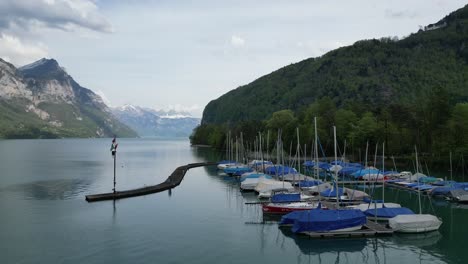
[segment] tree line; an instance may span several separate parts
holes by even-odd
[[[333,152],[333,126],[336,126],[337,140],[342,147],[346,140],[347,152],[356,157],[365,150],[367,142],[372,146],[380,142],[385,142],[386,152],[398,156],[411,155],[416,145],[422,154],[436,160],[446,160],[449,152],[461,154],[468,152],[468,103],[458,103],[451,106],[446,98],[444,89],[439,89],[425,101],[411,106],[391,105],[382,106],[376,111],[370,111],[361,107],[352,107],[338,108],[330,97],[324,97],[296,112],[286,109],[274,112],[270,117],[262,121],[242,121],[235,123],[213,124],[203,124],[195,128],[190,138],[192,144],[205,144],[220,149],[225,149],[227,133],[231,131],[232,137],[240,137],[241,131],[245,142],[254,142],[258,136],[258,133],[262,133],[264,140],[268,132],[270,139],[265,149],[274,149],[279,130],[284,146],[297,145],[296,129],[299,129],[299,143],[311,146],[315,137],[314,126],[314,117],[317,117],[317,133],[322,149],[331,156]]]

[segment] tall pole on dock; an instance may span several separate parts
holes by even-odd
[[[339,209],[339,199],[338,176],[338,171],[335,167],[335,174],[334,180],[335,178],[336,196],[337,201],[336,204],[336,209]],[[334,140],[334,146],[335,162],[335,166],[337,165],[337,152],[336,135],[336,126],[333,126]]]
[[[112,141],[112,142],[110,150],[113,157],[114,165],[113,176],[113,193],[117,192],[116,191],[116,187],[115,189],[116,183],[116,152],[118,145],[116,142],[116,138],[114,137]]]
[[[116,188],[115,190],[116,184],[116,152],[113,156],[114,165],[113,176],[114,176],[113,179],[113,191],[115,194]]]

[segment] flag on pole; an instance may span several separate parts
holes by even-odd
[[[114,137],[112,141],[111,147],[110,150],[112,154],[112,156],[115,156],[118,144],[116,142],[116,138]]]

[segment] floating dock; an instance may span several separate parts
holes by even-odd
[[[165,181],[159,184],[130,190],[98,194],[88,195],[86,197],[86,201],[91,202],[101,201],[106,200],[115,200],[125,198],[140,196],[160,192],[174,188],[180,184],[184,177],[187,170],[197,167],[218,165],[216,162],[205,162],[201,163],[193,163],[178,167]]]

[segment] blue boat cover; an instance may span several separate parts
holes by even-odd
[[[300,211],[292,216],[295,217],[294,222],[292,229],[293,233],[310,232],[324,232],[331,231],[363,225],[367,222],[366,217],[361,210],[356,209],[342,210],[338,209],[328,210],[324,210],[320,209],[318,210],[314,210]]]
[[[416,188],[422,191],[429,190],[435,187],[432,185],[422,185],[424,186],[419,186]]]
[[[263,177],[268,179],[272,179],[272,177],[266,174],[260,173],[254,173],[250,174],[245,174],[241,176],[241,182],[248,178],[258,178]]]
[[[279,194],[274,194],[271,198],[271,202],[275,203],[282,202],[297,202],[301,201],[301,198],[300,193],[277,193]]]
[[[363,176],[367,174],[376,174],[380,172],[378,169],[361,169],[351,174],[353,176],[356,178],[362,177]]]
[[[318,180],[305,180],[301,181],[298,181],[300,182],[296,185],[303,187],[310,187],[319,185],[323,183],[322,181]]]
[[[456,183],[456,181],[438,181],[433,183],[432,184],[432,185],[439,186],[448,186]]]
[[[350,175],[362,169],[360,168],[362,167],[344,167],[337,173],[342,176],[345,175],[345,176]]]
[[[363,202],[366,203],[383,203],[383,200],[373,200],[370,198],[366,196],[363,198]]]
[[[319,193],[323,197],[336,197],[337,195],[337,188],[338,189],[338,196],[344,195],[343,194],[343,188],[338,188],[337,187],[335,182],[333,188],[325,190]]]
[[[447,186],[437,187],[432,190],[430,194],[436,196],[441,196],[448,195],[450,191],[459,189],[466,190],[467,190],[468,186],[468,183],[464,182],[461,183],[455,182],[453,183],[452,183]]]
[[[324,170],[328,170],[331,166],[329,163],[325,162],[318,162],[318,166],[319,168]],[[315,162],[313,161],[306,161],[302,164],[306,167],[315,167]]]
[[[296,169],[286,166],[271,166],[267,168],[266,167],[265,171],[267,174],[274,175],[278,175],[293,174],[297,173]]]
[[[371,217],[388,218],[392,218],[398,215],[403,215],[414,214],[414,212],[408,208],[403,207],[395,208],[390,208],[386,207],[380,208],[372,208],[372,205],[371,208],[370,208],[363,212],[366,216]]]
[[[458,189],[462,189],[458,187],[447,187],[443,186],[445,187],[437,187],[433,189],[430,193],[431,195],[435,196],[439,196],[448,195],[450,191]]]
[[[229,168],[225,168],[224,171],[227,175],[228,174],[240,175],[247,172],[251,172],[254,170],[248,167],[227,167]]]
[[[281,222],[280,220],[279,225],[293,225],[295,220],[299,215],[299,214],[304,211],[293,211],[281,217]]]

